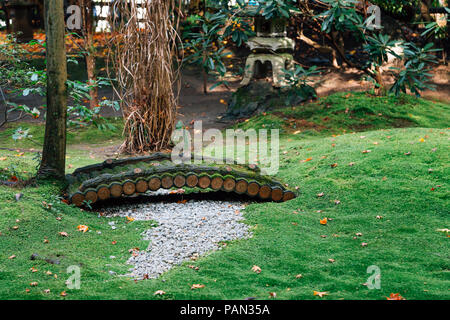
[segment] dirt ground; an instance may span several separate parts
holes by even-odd
[[[221,121],[220,116],[226,111],[226,104],[222,101],[228,101],[232,94],[240,85],[240,79],[231,77],[227,79],[229,83],[229,89],[223,85],[217,87],[206,96],[203,92],[203,84],[199,70],[188,66],[183,68],[180,81],[179,100],[177,111],[177,121],[181,120],[186,126],[190,126],[193,120],[203,120],[203,129],[215,128],[222,129],[231,124]],[[361,80],[362,76],[362,72],[355,69],[335,70],[337,69],[326,69],[316,87],[319,96],[325,96],[336,92],[368,90],[371,86],[369,83]],[[446,102],[450,102],[450,67],[440,65],[434,71],[433,83],[436,87],[436,91],[427,90],[421,95],[425,98]],[[11,100],[18,104],[26,104],[31,107],[41,107],[45,102],[41,97],[32,95]],[[121,111],[115,111],[110,108],[106,108],[102,111],[102,115],[109,117],[114,116],[121,117]],[[101,88],[99,91],[99,97],[113,98],[113,93],[111,88]],[[4,104],[0,104],[0,123],[4,122],[5,108]],[[7,115],[9,120],[13,120],[21,115],[17,112],[11,112]],[[43,120],[43,116],[36,120],[26,116],[22,121],[38,122]],[[209,79],[208,88],[214,84],[213,79]]]

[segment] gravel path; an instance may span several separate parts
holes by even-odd
[[[128,216],[140,220],[154,220],[159,225],[142,233],[145,240],[151,240],[147,250],[138,252],[127,261],[132,265],[130,276],[136,279],[151,278],[156,278],[163,273],[187,260],[194,260],[200,256],[215,250],[220,250],[219,242],[251,237],[249,226],[241,222],[243,218],[241,211],[244,207],[242,203],[238,202],[215,201],[209,200],[191,200],[185,203],[149,203],[128,205],[107,209],[105,214],[117,216]]]

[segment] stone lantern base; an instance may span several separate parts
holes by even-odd
[[[273,87],[282,87],[287,85],[285,78],[285,74],[284,70],[291,70],[293,66],[293,62],[294,60],[292,55],[287,53],[283,53],[281,54],[250,54],[247,59],[245,69],[245,73],[241,85],[247,85],[250,83],[251,79],[257,76],[262,77],[265,75],[258,75],[258,63],[264,65],[267,61],[272,65]]]

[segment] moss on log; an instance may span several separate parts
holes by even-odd
[[[68,184],[67,194],[70,201],[77,206],[82,206],[87,203],[93,203],[119,197],[145,193],[149,191],[156,191],[162,188],[166,189],[179,188],[193,188],[205,192],[223,191],[241,194],[246,194],[251,197],[258,197],[263,200],[286,201],[293,199],[296,195],[294,191],[288,189],[279,181],[271,177],[261,175],[258,167],[251,165],[205,163],[197,165],[187,163],[177,164],[172,163],[168,154],[157,153],[146,157],[140,157],[116,160],[107,160],[102,163],[77,169],[74,173],[66,177]]]

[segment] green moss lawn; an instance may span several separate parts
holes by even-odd
[[[276,299],[385,299],[392,293],[399,293],[406,299],[450,299],[450,234],[441,230],[450,228],[448,181],[449,175],[449,105],[405,96],[398,99],[373,97],[364,93],[345,93],[330,96],[308,105],[258,116],[240,124],[242,128],[281,128],[280,172],[277,176],[290,186],[299,186],[300,196],[286,203],[258,203],[249,205],[245,210],[246,223],[250,225],[254,234],[253,239],[231,242],[222,250],[175,268],[155,280],[133,281],[123,276],[111,275],[109,270],[123,275],[130,266],[125,264],[133,247],[146,248],[149,243],[141,239],[140,233],[152,226],[152,222],[129,222],[124,218],[104,218],[65,204],[59,197],[59,186],[48,181],[21,188],[0,187],[0,299],[242,299],[249,297],[272,299],[270,293],[276,292]],[[43,126],[31,125],[35,142],[25,141],[13,142],[9,136],[15,127],[28,124],[17,124],[0,132],[0,147],[12,149],[0,149],[0,180],[7,180],[13,175],[25,179],[35,173],[37,162],[31,148],[38,149],[42,140]],[[120,133],[99,133],[92,129],[84,129],[69,136],[68,171],[80,166],[104,160],[91,149],[111,146],[120,140]],[[68,289],[64,283],[70,276],[65,270],[72,265],[79,265],[81,269],[81,290]],[[373,264],[381,269],[381,289],[370,290],[365,284],[369,277],[366,269]],[[79,224],[89,226],[90,232],[83,233],[76,230]],[[192,284],[205,284],[204,288],[191,290]],[[258,274],[251,270],[255,264],[263,270]],[[112,230],[108,223],[116,220],[117,230]],[[166,291],[164,296],[154,296],[156,290]],[[39,260],[29,260],[33,253],[39,254]],[[328,292],[321,298],[313,291]],[[23,193],[18,202],[14,196]],[[61,236],[59,232],[66,232],[68,237]],[[326,217],[327,224],[320,223]]]

